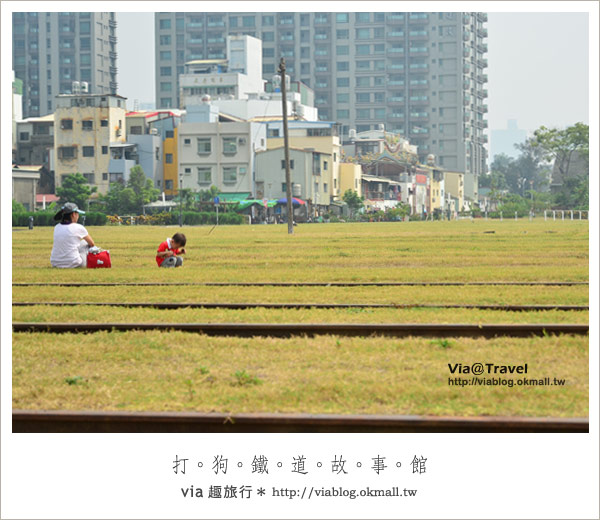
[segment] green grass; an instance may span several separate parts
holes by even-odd
[[[13,407],[30,409],[151,410],[187,410],[230,412],[375,413],[392,414],[564,416],[588,416],[588,338],[571,336],[532,338],[467,339],[302,337],[288,339],[207,337],[198,334],[149,332],[79,334],[13,334]],[[27,229],[13,235],[13,282],[249,282],[497,281],[588,281],[588,221],[480,221],[301,225],[289,237],[285,226],[220,227],[208,236],[209,227],[186,228],[188,254],[182,269],[158,269],[153,259],[157,245],[180,228],[130,227],[88,228],[97,244],[111,251],[113,269],[61,270],[49,267],[52,228]],[[13,287],[13,301],[140,302],[216,302],[546,304],[587,305],[589,292],[588,286],[564,287],[500,286],[468,287],[122,287]],[[456,309],[247,309],[243,310],[203,309],[161,310],[86,306],[62,307],[42,306],[13,308],[14,321],[262,322],[445,323],[588,323],[588,312],[511,312]],[[531,377],[566,377],[566,387],[449,387],[447,363],[528,363]]]

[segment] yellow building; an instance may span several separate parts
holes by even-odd
[[[362,196],[361,178],[362,176],[362,168],[359,164],[349,163],[340,163],[339,167],[340,195],[340,199],[347,190],[353,190],[360,196]]]
[[[163,147],[163,165],[164,193],[168,196],[173,196],[177,194],[179,189],[178,168],[177,146],[178,138],[178,128],[176,127],[173,131],[173,137],[164,138]]]
[[[423,165],[419,165],[418,169],[426,171],[430,181],[429,200],[429,204],[430,212],[434,212],[436,209],[442,211],[445,209],[444,203],[445,197],[445,190],[444,171],[434,166]]]
[[[79,94],[57,96],[57,107],[54,116],[54,132],[55,182],[57,187],[61,186],[65,176],[79,172],[87,179],[90,185],[97,186],[99,193],[106,194],[109,188],[109,164],[111,157],[110,149],[111,143],[125,142],[125,119],[126,109],[124,97],[110,94],[92,94],[83,93]]]
[[[456,172],[444,171],[444,179],[446,198],[452,197],[455,201],[455,207],[450,206],[449,209],[460,212],[463,211],[464,205],[464,173]]]
[[[323,174],[323,182],[331,186],[330,195],[332,200],[340,200],[343,194],[340,184],[339,171],[341,146],[339,136],[335,135],[335,127],[329,122],[319,122],[289,121],[289,146],[306,150],[330,155],[332,164]],[[267,145],[268,150],[280,147],[284,145],[282,123],[279,121],[268,124]]]

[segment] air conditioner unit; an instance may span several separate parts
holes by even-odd
[[[150,128],[149,132],[151,136],[152,135],[158,135],[158,129],[156,128]]]
[[[238,140],[238,144],[241,145],[245,145],[246,143],[247,142],[245,137],[240,137]]]

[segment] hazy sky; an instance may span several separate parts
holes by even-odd
[[[563,127],[579,121],[588,123],[589,41],[587,13],[488,13],[488,82],[489,130],[504,129],[508,119],[516,119],[520,128],[531,131],[542,125]],[[132,108],[134,99],[144,102],[154,102],[154,13],[118,13],[118,68],[119,94],[128,98],[128,107]]]

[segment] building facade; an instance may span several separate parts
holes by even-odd
[[[79,173],[83,174],[91,185],[97,186],[99,193],[106,194],[109,187],[109,162],[117,154],[112,150],[125,142],[125,98],[117,95],[61,95],[56,98],[57,107],[54,116],[54,166],[56,186],[61,186],[63,177],[70,174]]]
[[[342,125],[341,138],[346,141],[352,128],[359,132],[377,129],[383,123],[386,130],[401,134],[417,145],[421,162],[431,153],[440,167],[463,172],[474,177],[486,172],[487,76],[486,13],[466,12],[290,13],[157,13],[155,17],[156,35],[157,107],[179,106],[179,76],[184,70],[184,63],[191,60],[226,59],[227,35],[246,34],[262,40],[262,77],[269,80],[277,71],[280,58],[285,57],[287,72],[293,80],[299,80],[313,89],[320,120],[336,120]]]
[[[117,51],[116,22],[115,13],[100,12],[17,12],[13,14],[13,67],[16,77],[23,81],[23,117],[39,117],[53,112],[56,108],[56,96],[60,94],[71,94],[73,81],[88,83],[88,93],[97,94],[115,94],[117,90]]]

